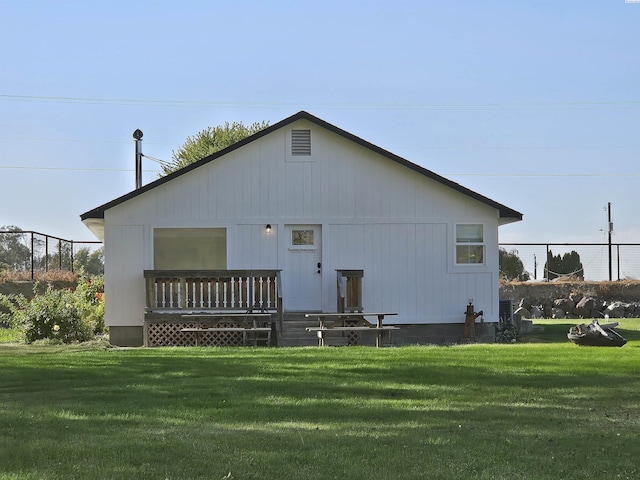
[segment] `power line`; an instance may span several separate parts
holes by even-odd
[[[488,177],[639,177],[640,173],[593,173],[589,174],[581,173],[553,174],[525,173],[504,173],[500,174],[492,173],[450,173],[448,174],[440,174],[443,176],[465,176]]]
[[[69,139],[41,138],[15,137],[0,137],[0,141],[16,141],[39,142],[49,142],[72,143],[91,143],[114,144],[130,144],[132,141],[114,140]],[[172,145],[167,142],[149,142],[145,141],[145,145]]]
[[[640,146],[571,146],[549,147],[523,146],[508,146],[504,147],[496,146],[490,146],[486,147],[482,146],[472,146],[468,147],[420,147],[424,150],[588,150],[613,149],[640,150]]]
[[[593,173],[589,174],[581,173],[553,174],[527,173],[445,173],[441,176],[450,177],[462,176],[473,177],[495,177],[499,178],[508,177],[640,177],[640,173]],[[135,171],[132,169],[87,168],[71,167],[52,167],[30,166],[0,165],[0,169],[37,170],[66,171],[106,172],[130,172]],[[169,164],[171,163],[145,155],[143,156],[162,164]],[[160,170],[143,170],[147,173],[160,173]]]
[[[119,169],[97,168],[90,168],[68,167],[52,167],[30,166],[13,166],[9,165],[5,166],[0,165],[0,169],[6,169],[29,170],[40,170],[63,171],[75,171],[98,172],[133,172],[133,169]],[[151,173],[159,173],[159,170],[144,170],[144,172]]]
[[[309,104],[314,107],[323,108],[352,109],[374,109],[385,110],[389,109],[444,110],[542,110],[585,109],[631,109],[640,108],[640,100],[622,101],[559,102],[511,102],[477,103],[383,103],[366,102],[358,103],[333,102]],[[299,104],[288,102],[235,102],[208,100],[166,100],[119,98],[75,97],[0,94],[0,99],[4,100],[28,102],[46,102],[76,104],[93,104],[139,106],[168,106],[196,108],[201,107],[249,108],[295,107]]]
[[[547,150],[551,151],[558,150],[640,150],[640,145],[638,146],[557,146],[553,147],[541,146],[447,146],[426,146],[420,148],[423,150],[520,150]],[[131,141],[99,140],[67,139],[43,138],[13,137],[0,137],[0,141],[50,142],[86,143],[121,144],[129,144]],[[161,142],[145,141],[145,145],[171,145],[166,142]],[[153,160],[154,158],[144,155]]]

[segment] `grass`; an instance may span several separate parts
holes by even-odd
[[[625,320],[619,330],[630,342],[622,348],[577,347],[566,340],[566,325],[551,321],[544,322],[545,331],[514,345],[480,344],[449,347],[413,347],[378,349],[366,347],[269,349],[213,348],[108,349],[92,347],[0,345],[0,479],[132,479],[460,479],[628,479],[640,477],[637,453],[640,449],[640,383],[639,368],[640,320]]]
[[[20,329],[8,328],[4,328],[0,326],[0,344],[11,343],[16,343],[22,341],[22,333]]]

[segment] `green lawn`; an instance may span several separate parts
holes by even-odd
[[[619,331],[631,341],[622,348],[577,347],[565,339],[570,322],[543,321],[545,329],[513,345],[481,344],[447,347],[414,347],[398,348],[344,347],[275,349],[267,348],[201,348],[107,349],[91,347],[0,345],[0,479],[232,479],[586,479],[634,479],[640,476],[640,320],[624,320]]]

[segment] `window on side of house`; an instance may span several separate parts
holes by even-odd
[[[456,265],[484,264],[484,254],[485,250],[483,224],[455,224],[455,230],[456,242],[455,249]]]
[[[227,268],[227,233],[226,228],[155,228],[153,232],[154,262],[154,269],[161,270],[214,270]]]

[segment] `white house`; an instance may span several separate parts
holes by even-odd
[[[337,311],[336,270],[361,270],[364,274],[362,282],[362,304],[366,311],[397,312],[391,323],[406,326],[454,327],[461,332],[465,309],[471,298],[489,326],[498,322],[498,226],[522,220],[522,214],[357,137],[306,112],[302,111],[236,144],[81,215],[82,222],[105,244],[106,321],[113,344],[142,344],[145,307],[145,270],[280,270],[283,311]],[[427,327],[424,341],[429,341]]]

